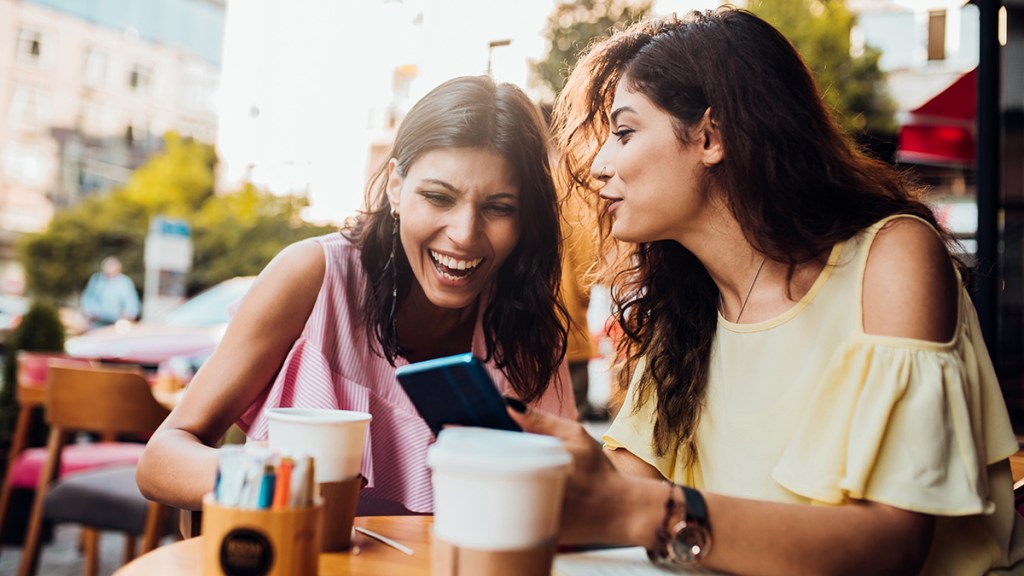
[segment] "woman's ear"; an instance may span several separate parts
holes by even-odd
[[[724,149],[722,144],[721,135],[717,122],[712,118],[712,111],[709,107],[705,112],[702,121],[702,128],[703,148],[701,160],[705,167],[711,167],[721,162],[724,156]]]
[[[397,159],[391,158],[388,163],[387,172],[387,178],[386,191],[392,212],[397,212],[400,204],[400,196],[403,177],[398,173],[397,166]]]

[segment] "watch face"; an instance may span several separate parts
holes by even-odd
[[[672,539],[670,547],[673,558],[684,563],[691,563],[700,560],[707,552],[709,541],[707,531],[702,527],[697,525],[689,524],[676,533],[675,537]]]

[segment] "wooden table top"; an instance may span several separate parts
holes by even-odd
[[[1024,451],[1021,451],[1009,457],[1015,491],[1024,485]]]
[[[405,576],[430,576],[430,541],[433,516],[382,516],[356,518],[354,524],[389,538],[412,549],[413,555],[409,556],[398,550],[359,533],[353,539],[353,548],[345,552],[321,554],[319,560],[319,576],[344,576],[353,575],[368,576],[401,574]],[[160,547],[130,562],[116,572],[114,576],[179,576],[183,574],[200,574],[202,570],[202,537],[200,536]]]

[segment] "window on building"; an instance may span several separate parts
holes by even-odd
[[[152,68],[147,65],[136,63],[130,69],[128,81],[129,87],[136,92],[142,92],[148,89],[152,78]]]
[[[215,99],[216,87],[216,78],[200,70],[194,69],[186,69],[181,82],[182,106],[189,111],[212,115],[216,115],[216,103]]]
[[[4,166],[7,177],[11,180],[20,184],[37,188],[44,187],[50,182],[50,162],[46,149],[38,147],[29,147],[13,144],[8,149],[4,159]]]
[[[16,132],[39,132],[48,131],[51,125],[51,97],[48,91],[32,86],[22,84],[14,87],[9,110],[9,124]]]
[[[16,49],[17,58],[19,62],[37,65],[41,65],[45,63],[44,37],[40,31],[27,28],[20,28],[18,34]]]
[[[83,75],[83,81],[86,86],[93,87],[103,87],[107,82],[109,66],[109,58],[106,51],[95,47],[89,49],[86,54]]]
[[[946,10],[929,11],[928,20],[928,36],[927,57],[929,61],[936,61],[945,60],[945,42],[946,20]]]

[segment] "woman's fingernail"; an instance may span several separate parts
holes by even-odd
[[[516,412],[521,413],[525,413],[527,410],[527,406],[521,401],[513,397],[505,396],[504,399],[506,405]]]

